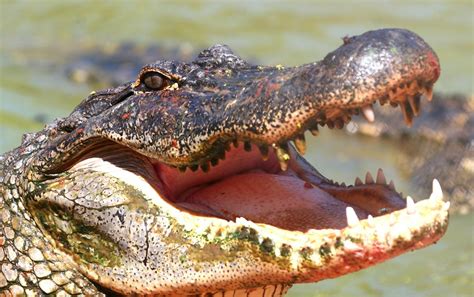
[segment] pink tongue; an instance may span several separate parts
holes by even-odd
[[[305,231],[309,229],[343,228],[347,225],[345,211],[346,207],[351,205],[336,199],[320,189],[305,182],[294,176],[270,174],[261,172],[250,172],[233,176],[197,190],[190,194],[186,199],[186,204],[190,203],[205,206],[229,220],[233,220],[238,217],[243,217],[256,223],[263,223],[290,230]],[[359,218],[366,218],[368,213],[354,206]]]

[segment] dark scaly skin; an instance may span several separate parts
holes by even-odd
[[[311,182],[333,193],[349,189],[334,185],[297,157],[287,142],[293,138],[301,151],[301,133],[308,129],[315,130],[318,125],[341,125],[361,108],[376,101],[406,104],[406,96],[414,96],[419,100],[419,93],[431,88],[439,75],[439,64],[435,54],[417,35],[404,30],[388,29],[369,32],[357,37],[345,39],[345,44],[319,62],[291,68],[251,66],[223,46],[212,46],[191,63],[160,61],[144,67],[135,82],[91,94],[67,117],[47,126],[41,132],[25,135],[20,147],[2,156],[0,166],[0,229],[1,261],[0,288],[12,293],[67,294],[82,293],[86,295],[112,291],[128,294],[197,294],[233,291],[249,296],[251,288],[262,288],[255,292],[282,294],[292,283],[316,281],[352,272],[438,240],[447,229],[447,207],[437,196],[417,205],[416,212],[396,206],[391,213],[374,218],[377,230],[369,219],[356,223],[349,219],[349,227],[335,231],[315,230],[302,234],[241,220],[231,222],[183,213],[154,198],[156,194],[136,170],[146,170],[148,157],[156,162],[185,170],[189,168],[208,171],[235,140],[256,145],[263,150],[273,145],[282,167],[298,168],[304,176],[310,173]],[[92,165],[77,158],[92,150],[94,154],[119,166],[112,170],[97,171],[97,166],[108,167],[106,163]],[[168,87],[153,91],[146,82],[151,72],[159,72],[168,82]],[[390,191],[389,186],[369,183],[353,190],[377,193]],[[414,213],[417,219],[410,226],[405,217]],[[122,152],[117,161],[107,148]],[[380,229],[387,221],[392,228]]]

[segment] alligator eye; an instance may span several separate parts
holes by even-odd
[[[165,77],[161,74],[157,72],[152,72],[145,74],[145,75],[142,79],[143,82],[146,87],[153,90],[160,90],[168,86],[170,81]]]

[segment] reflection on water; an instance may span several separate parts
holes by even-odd
[[[142,44],[161,44],[168,45],[188,43],[196,47],[205,47],[214,43],[227,43],[243,56],[269,64],[295,65],[323,58],[326,53],[340,45],[341,37],[381,27],[404,27],[416,32],[429,42],[440,56],[443,72],[436,89],[447,92],[472,93],[472,54],[474,48],[472,38],[472,2],[433,2],[401,1],[367,2],[350,5],[341,1],[317,3],[307,1],[285,2],[231,2],[227,3],[209,2],[196,2],[180,5],[170,2],[162,3],[143,1],[139,4],[125,1],[91,2],[10,2],[2,1],[0,5],[0,130],[0,153],[19,145],[22,133],[40,129],[43,121],[49,122],[56,117],[67,115],[78,102],[90,92],[89,87],[72,83],[64,75],[64,69],[59,65],[67,65],[70,56],[97,45],[113,48],[117,42],[130,41]],[[419,252],[412,253],[359,273],[316,284],[295,286],[290,292],[292,296],[468,296],[473,293],[474,263],[473,214],[462,217],[454,217],[447,235],[439,244]],[[342,181],[352,182],[354,176],[363,176],[368,169],[374,173],[378,167],[383,167],[388,177],[398,181],[398,188],[406,192],[406,181],[396,166],[397,147],[381,140],[353,137],[324,131],[319,138],[310,138],[308,158],[327,175]]]

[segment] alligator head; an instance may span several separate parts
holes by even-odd
[[[369,121],[374,121],[373,103],[400,106],[408,125],[418,113],[422,94],[431,97],[432,88],[440,73],[438,58],[429,46],[414,33],[399,29],[383,29],[344,39],[344,44],[320,61],[296,67],[266,67],[250,65],[232,52],[227,46],[217,45],[205,50],[191,63],[161,61],[145,66],[134,81],[115,88],[93,93],[53,130],[28,175],[37,181],[28,195],[27,206],[41,229],[60,250],[71,258],[75,268],[101,288],[127,294],[191,294],[225,292],[266,292],[281,293],[294,283],[311,282],[332,278],[370,266],[405,252],[423,247],[437,241],[447,229],[449,204],[442,201],[441,187],[434,180],[431,198],[415,203],[410,197],[402,198],[380,169],[375,179],[368,173],[364,183],[359,179],[352,185],[339,184],[325,177],[304,160],[305,145],[304,134],[307,129],[317,136],[319,126],[342,127],[355,115],[362,114]]]

